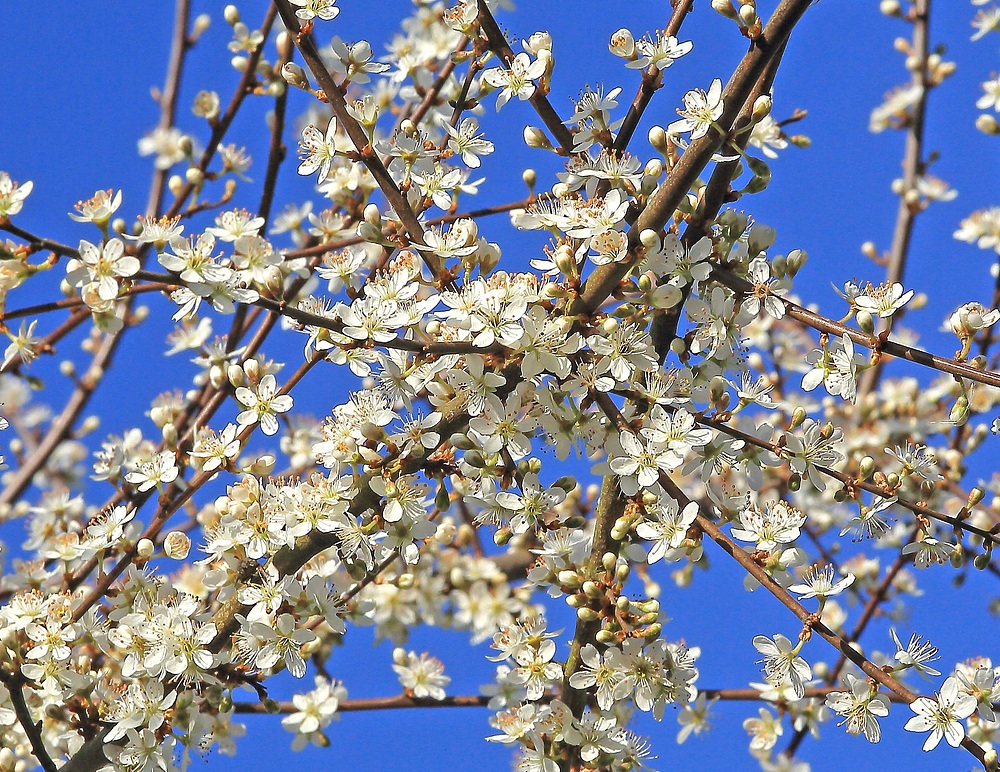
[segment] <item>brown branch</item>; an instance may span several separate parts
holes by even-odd
[[[662,71],[651,65],[643,71],[640,86],[627,112],[613,144],[614,151],[621,152],[626,150],[650,101],[657,90],[662,87]],[[674,0],[672,13],[664,30],[664,35],[671,36],[677,35],[685,19],[693,8],[693,0]]]
[[[7,687],[17,719],[29,741],[33,754],[45,772],[56,772],[58,768],[45,749],[41,734],[42,722],[35,723],[32,719],[31,714],[23,693],[24,679],[19,673],[13,672],[4,667],[0,671],[0,679]]]
[[[536,87],[528,100],[551,133],[564,154],[568,156],[573,155],[573,136],[560,119],[541,88]],[[491,48],[508,67],[515,57],[514,53],[496,22],[486,3],[479,3],[479,13],[478,20],[482,31],[486,36]]]
[[[732,129],[754,86],[773,57],[778,54],[794,26],[813,0],[782,0],[750,50],[743,58],[723,90],[724,111],[717,125],[725,127],[725,134],[714,127],[702,137],[692,142],[649,201],[628,233],[630,260],[598,266],[589,276],[579,297],[567,306],[567,314],[592,314],[615,289],[636,263],[639,245],[639,235],[644,229],[660,230],[671,216],[705,167],[730,135]]]
[[[286,0],[275,0],[273,7],[277,8],[287,29],[295,38],[297,46],[305,61],[323,92],[338,121],[357,149],[360,158],[374,178],[386,199],[400,221],[410,241],[419,245],[424,246],[423,228],[408,202],[371,146],[367,135],[362,127],[348,110],[342,88],[337,84],[323,62],[311,33],[304,35],[294,11]],[[442,262],[435,254],[421,251],[421,256],[432,272],[438,285],[443,285],[451,281]]]
[[[930,88],[927,71],[929,51],[929,26],[930,0],[913,0],[913,6],[910,12],[913,26],[912,47],[918,61],[912,69],[912,85],[921,89],[920,96],[912,107],[907,122],[906,142],[903,161],[903,185],[898,206],[891,247],[886,267],[886,283],[891,285],[902,281],[909,252],[915,220],[921,208],[907,201],[907,194],[915,188],[917,180],[924,170],[923,155],[923,140],[927,100]],[[877,387],[885,363],[882,358],[877,358],[872,367],[863,373],[858,385],[857,394],[859,403]],[[877,333],[882,337],[887,337],[894,323],[902,314],[898,313],[893,317],[881,320]]]

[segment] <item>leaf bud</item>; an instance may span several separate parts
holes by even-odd
[[[435,499],[435,506],[440,513],[446,512],[450,509],[451,497],[448,490],[442,483],[438,488]]]

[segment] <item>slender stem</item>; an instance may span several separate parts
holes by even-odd
[[[656,91],[662,86],[662,71],[652,65],[643,70],[640,86],[628,110],[612,146],[618,152],[624,151],[628,146],[648,105]],[[673,36],[677,35],[686,17],[693,10],[694,0],[674,0],[672,13],[664,30],[664,35]]]
[[[542,89],[536,86],[528,101],[534,108],[543,122],[552,134],[563,153],[568,156],[573,154],[573,136],[561,120]],[[482,2],[479,6],[478,20],[482,31],[486,36],[491,48],[508,67],[515,57],[514,53],[496,22],[486,3]]]
[[[912,69],[912,85],[919,90],[919,96],[910,110],[907,122],[906,141],[903,162],[903,182],[890,251],[886,267],[886,284],[902,282],[909,253],[914,224],[921,207],[908,201],[907,194],[916,188],[917,180],[924,171],[923,146],[927,101],[930,89],[928,78],[930,0],[914,0],[910,16],[913,25],[912,50],[917,60]],[[885,363],[881,357],[861,375],[857,392],[859,403],[877,387]],[[903,315],[898,312],[892,318],[881,320],[878,332],[880,337],[888,337],[892,323]]]

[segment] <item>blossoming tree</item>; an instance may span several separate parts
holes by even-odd
[[[497,26],[497,2],[420,3],[381,58],[370,41],[343,42],[334,0],[275,0],[248,19],[232,4],[223,10],[237,81],[229,98],[207,88],[194,95],[195,128],[180,129],[180,79],[212,20],[179,0],[158,128],[138,142],[156,167],[145,209],[110,188],[75,204],[79,237],[72,245],[19,225],[34,185],[0,171],[0,323],[8,340],[0,384],[9,454],[0,503],[9,550],[0,588],[0,770],[175,770],[204,750],[238,751],[242,714],[278,713],[295,749],[329,744],[327,725],[348,710],[479,706],[484,739],[510,746],[519,770],[640,770],[672,754],[662,731],[649,741],[636,730],[645,715],[680,724],[677,742],[706,731],[715,701],[745,701],[750,752],[766,770],[809,768],[794,756],[810,732],[845,732],[876,744],[891,711],[932,750],[943,740],[995,771],[1000,670],[985,636],[975,659],[944,663],[930,638],[875,624],[930,576],[999,573],[991,555],[1000,533],[1000,487],[970,470],[1000,396],[994,333],[1000,287],[959,305],[946,321],[958,351],[925,351],[898,321],[923,300],[903,284],[915,220],[955,191],[927,171],[936,156],[923,146],[928,96],[955,71],[930,39],[930,0],[884,0],[879,9],[909,34],[897,42],[911,79],[871,112],[872,130],[899,129],[906,138],[893,239],[884,253],[866,243],[879,277],[839,283],[836,305],[804,283],[808,243],[779,254],[775,230],[752,218],[756,196],[766,197],[773,160],[808,138],[788,133],[806,113],[772,114],[787,52],[812,0],[672,2],[658,32],[613,31],[606,45],[623,67],[605,76],[619,87],[581,87],[570,112],[551,99],[560,41],[542,31],[520,39]],[[732,565],[736,591],[774,597],[747,641],[696,640],[666,620],[679,595],[698,592],[698,574]],[[101,390],[128,389],[134,364],[118,350],[130,338],[158,346],[169,319],[168,353],[193,359],[195,376],[162,367],[147,420],[94,441],[91,399]],[[651,108],[677,60],[698,56],[683,27],[694,14],[717,14],[742,57],[735,69],[687,90],[679,104]],[[436,653],[406,648],[410,632],[424,625],[490,645],[496,673],[480,694],[454,694]],[[522,139],[552,172],[523,171],[524,197],[471,210],[464,205],[483,184],[476,170],[530,119]],[[397,645],[389,662],[402,691],[370,700],[349,697],[365,674],[338,673],[338,654],[363,625]],[[267,156],[256,182],[246,178],[252,159],[230,136],[238,113],[255,100],[269,103]],[[711,647],[758,666],[759,684],[721,684],[698,660]],[[968,213],[954,237],[1000,253],[1000,209]],[[278,175],[294,171],[314,184],[311,197],[275,214]],[[999,134],[1000,82],[984,81],[974,131]],[[299,393],[315,380],[339,385],[323,391],[322,422],[303,413]],[[975,0],[974,39],[1000,28],[1000,6]],[[290,701],[270,696],[283,671],[298,681]],[[66,355],[59,343],[80,335],[87,361]],[[904,361],[920,371],[903,379],[892,369]]]

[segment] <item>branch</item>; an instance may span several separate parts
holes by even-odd
[[[929,52],[929,24],[930,0],[913,0],[911,16],[913,27],[912,48],[918,60],[912,70],[912,84],[920,88],[920,96],[913,106],[909,116],[903,164],[903,183],[890,252],[886,269],[886,284],[902,282],[910,246],[915,220],[920,208],[907,201],[907,193],[915,189],[917,180],[923,171],[923,139],[929,84],[927,76],[927,68]],[[884,361],[880,357],[861,377],[857,390],[859,403],[876,388],[884,366]],[[895,318],[880,321],[878,335],[887,337]]]
[[[28,738],[33,754],[45,772],[56,772],[57,768],[51,757],[47,754],[41,735],[42,722],[34,722],[24,696],[23,690],[24,682],[23,677],[18,673],[12,672],[3,667],[0,671],[0,678],[6,686],[18,721]]]
[[[794,26],[813,0],[781,0],[761,34],[741,61],[723,91],[724,111],[717,125],[726,127],[725,134],[714,128],[690,144],[628,232],[629,249],[632,260],[598,266],[588,278],[579,297],[567,307],[568,315],[593,313],[634,267],[639,245],[639,234],[648,228],[658,232],[666,223],[714,155],[728,137],[754,86],[770,61],[779,52]]]

